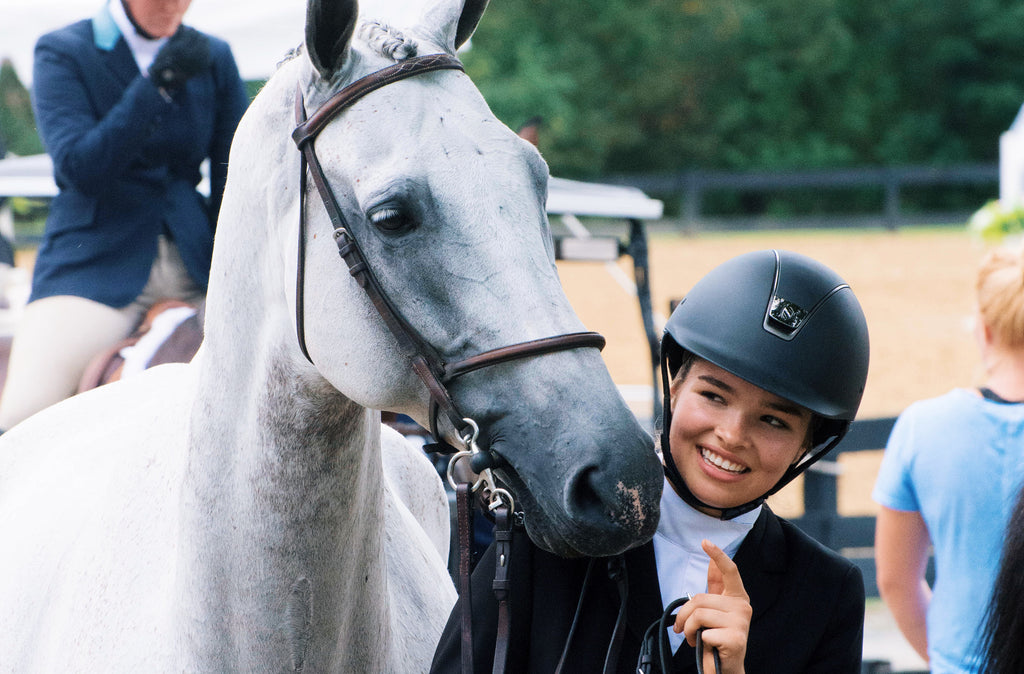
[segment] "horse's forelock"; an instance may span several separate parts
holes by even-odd
[[[275,72],[281,68],[285,64],[301,55],[304,51],[305,47],[304,43],[301,43],[289,49],[275,64]]]
[[[359,36],[380,55],[399,61],[416,56],[419,46],[415,40],[406,36],[400,31],[385,23],[375,20],[368,20],[363,22],[359,30]]]

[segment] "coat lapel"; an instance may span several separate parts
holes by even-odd
[[[648,542],[643,545],[626,552],[624,556],[629,575],[629,595],[627,603],[627,618],[628,628],[638,641],[642,640],[646,628],[661,617],[662,611],[661,593],[652,542]]]
[[[91,24],[93,36],[93,43],[99,54],[100,60],[121,84],[126,85],[136,78],[140,73],[137,63],[107,7],[105,7],[92,18]]]
[[[122,85],[127,85],[140,75],[140,71],[136,62],[123,38],[119,38],[112,49],[108,51],[100,50],[101,59],[112,74]]]
[[[788,562],[784,537],[778,519],[765,504],[761,513],[734,557],[750,601],[753,612],[752,621],[756,621],[778,598],[781,577],[784,573]]]

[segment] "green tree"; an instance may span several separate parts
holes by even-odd
[[[0,64],[0,134],[9,152],[19,155],[29,155],[43,152],[43,148],[36,129],[28,91],[21,82],[9,59],[4,59]]]
[[[581,0],[572,4],[540,0],[508,0],[490,5],[464,61],[497,115],[513,127],[537,113],[547,120],[541,148],[556,174],[582,176],[635,171],[676,171],[688,168],[783,169],[889,164],[991,161],[996,157],[999,133],[1008,126],[1024,98],[1024,44],[1015,33],[1024,16],[1024,7],[1006,0],[982,0],[967,4],[949,0],[660,0]]]

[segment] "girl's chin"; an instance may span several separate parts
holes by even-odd
[[[748,498],[739,497],[734,494],[724,495],[713,490],[703,489],[698,486],[697,490],[690,486],[692,492],[697,499],[703,503],[713,508],[722,510],[743,505],[754,499],[755,497]]]

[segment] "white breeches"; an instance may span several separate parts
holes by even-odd
[[[124,308],[116,309],[95,301],[75,296],[53,296],[34,301],[27,305],[17,327],[12,345],[6,381],[0,401],[0,430],[6,430],[31,415],[74,394],[86,368],[94,356],[130,335],[153,304],[160,299],[176,299],[188,302],[199,302],[203,296],[202,290],[188,275],[175,245],[161,236],[159,240],[159,250],[146,285],[137,299]]]

